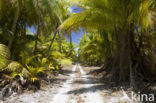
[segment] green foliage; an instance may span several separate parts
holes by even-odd
[[[47,60],[47,58],[42,58],[41,64],[43,65],[46,64]]]
[[[6,46],[2,44],[0,44],[0,70],[4,69],[6,67],[10,61],[9,62],[10,58],[10,51],[7,46]]]
[[[110,58],[116,58],[112,63],[111,67],[115,67],[115,69],[120,71],[119,75],[121,75],[129,77],[128,73],[130,65],[137,61],[142,62],[146,61],[140,59],[150,57],[147,61],[151,61],[151,68],[155,67],[156,61],[154,53],[156,49],[156,44],[155,40],[156,28],[154,24],[156,19],[156,0],[73,0],[5,0],[0,0],[0,44],[0,66],[0,70],[3,75],[7,75],[11,81],[15,79],[23,78],[26,79],[32,83],[39,81],[41,76],[48,73],[58,73],[61,67],[65,65],[71,65],[73,61],[77,61],[77,54],[75,48],[77,48],[72,42],[71,38],[69,43],[63,34],[67,34],[68,37],[72,37],[71,36],[72,30],[76,32],[81,28],[86,32],[80,40],[78,54],[79,61],[87,65],[99,65],[103,63]],[[69,13],[68,8],[75,5],[83,10],[78,13]],[[35,33],[30,33],[28,29],[30,27],[34,27],[36,31]],[[136,53],[140,53],[139,57],[135,59]],[[50,54],[47,56],[48,52]]]
[[[100,34],[93,34],[95,35],[89,34],[84,34],[80,41],[79,46],[78,54],[79,56],[80,61],[85,64],[92,65],[98,65],[104,62],[105,58],[103,44],[105,43],[103,39],[98,36]]]
[[[125,35],[128,35],[130,31],[133,31],[137,29],[135,28],[141,27],[141,30],[144,31],[146,30],[153,25],[155,17],[154,18],[155,12],[153,8],[156,3],[154,0],[128,0],[130,1],[122,0],[115,0],[117,1],[111,0],[75,0],[70,2],[72,2],[72,4],[79,5],[83,10],[79,13],[74,13],[60,25],[59,29],[64,29],[67,33],[71,33],[73,31],[78,31],[80,27],[84,29],[86,31],[91,33],[95,39],[91,39],[88,35],[83,37],[84,40],[81,40],[79,46],[79,55],[80,59],[84,62],[93,62],[95,63],[99,57],[103,58],[103,59],[99,61],[103,61],[107,58],[109,58],[115,55],[118,47],[117,46],[119,41],[117,37],[118,37],[123,34],[122,38]],[[99,37],[98,38],[96,34],[94,33],[98,33]],[[139,36],[139,32],[135,32],[138,34]]]
[[[71,58],[75,56],[74,45],[66,41],[66,39],[63,34],[63,31],[57,29],[60,24],[67,18],[68,13],[69,3],[65,0],[16,0],[10,1],[0,0],[0,44],[0,59],[0,70],[2,74],[7,76],[11,82],[14,80],[21,80],[21,84],[23,80],[27,81],[31,84],[38,82],[42,76],[47,76],[47,74],[58,73],[62,65],[66,64],[71,64],[71,60],[66,58]],[[36,32],[34,33],[30,32],[29,29],[30,27],[34,27]],[[48,49],[50,46],[52,39],[54,39],[54,41],[50,51]],[[52,34],[58,31],[56,37]],[[49,56],[47,58],[47,52],[49,52]],[[9,45],[7,46],[4,45]]]
[[[61,65],[63,66],[67,65],[65,66],[70,65],[72,64],[72,60],[70,59],[62,59],[61,61]]]
[[[31,66],[26,65],[29,72],[27,75],[27,77],[31,82],[35,82],[35,81],[39,80],[38,76],[39,78],[39,74],[44,73],[45,73],[45,69],[43,67],[35,68]]]
[[[24,51],[28,50],[29,46],[29,44],[34,42],[36,39],[35,36],[31,35],[24,35],[26,36],[21,36],[17,37],[14,41],[14,44],[11,51],[12,52],[12,56],[14,56],[14,58],[19,58],[20,55],[18,54],[21,54],[21,56],[27,55],[25,54],[27,53],[23,54]],[[40,41],[39,39],[36,40]]]
[[[22,51],[20,55],[21,57],[21,61],[20,61],[23,66],[26,66],[28,64],[34,64],[34,66],[37,62],[35,64],[35,59],[38,57],[40,57],[40,54],[33,55],[32,52],[26,51],[28,52],[23,51],[23,53]],[[33,63],[33,61],[34,61],[34,62]]]
[[[23,66],[19,63],[15,61],[12,61],[7,67],[8,71],[13,72],[21,73],[23,69]]]
[[[101,32],[101,31],[105,31],[107,33],[104,35],[108,35],[108,33],[113,33],[116,29],[116,31],[120,31],[122,28],[122,33],[124,33],[125,34],[127,30],[129,30],[131,24],[135,23],[135,27],[133,27],[133,29],[137,26],[141,26],[142,29],[146,29],[153,24],[153,19],[155,19],[154,14],[155,16],[155,12],[152,8],[151,10],[151,6],[155,5],[155,0],[131,0],[127,1],[123,0],[115,0],[117,1],[111,0],[75,0],[70,2],[74,3],[75,5],[79,5],[83,10],[82,12],[73,14],[63,23],[61,25],[58,29],[62,29],[68,32],[69,33],[71,33],[72,30],[77,31],[79,30],[79,27],[83,28],[85,31],[94,32],[97,30]]]
[[[22,77],[24,75],[22,73],[14,72],[13,71],[10,75],[12,79],[15,79],[17,77]]]

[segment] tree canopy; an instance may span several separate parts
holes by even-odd
[[[23,86],[34,85],[38,88],[40,87],[40,83],[42,76],[47,78],[50,73],[57,74],[63,65],[70,65],[73,63],[77,62],[87,66],[102,66],[103,71],[106,71],[106,76],[110,75],[109,81],[118,84],[122,82],[129,82],[131,86],[138,89],[136,81],[143,81],[154,82],[156,75],[156,4],[156,0],[0,0],[0,75],[0,79],[2,78],[4,84],[16,82],[20,81],[19,85]],[[83,29],[84,33],[80,40],[78,47],[73,43],[71,34],[80,30]],[[81,12],[75,13],[69,13],[68,9],[73,6],[74,6],[81,10]],[[30,33],[29,28],[34,28],[34,33]],[[67,41],[66,35],[70,39]],[[75,50],[79,47],[78,51]]]

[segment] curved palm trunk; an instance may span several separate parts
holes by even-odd
[[[57,29],[54,33],[54,35],[52,39],[49,47],[47,53],[46,57],[48,57],[52,46],[57,34],[58,30]]]

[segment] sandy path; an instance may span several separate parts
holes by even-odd
[[[83,67],[80,66],[80,65],[76,65],[72,67],[71,66],[64,69],[63,68],[63,73],[61,74],[56,78],[52,81],[57,81],[50,84],[46,86],[48,87],[45,87],[45,90],[40,90],[34,93],[30,92],[31,93],[24,93],[20,95],[17,95],[9,97],[4,103],[131,103],[128,101],[121,101],[121,97],[124,97],[123,93],[121,91],[113,92],[105,87],[105,84],[104,84],[97,78],[92,75],[88,75],[87,73],[93,68],[87,67],[89,68]]]
[[[71,85],[73,81],[74,75],[75,77],[74,73],[73,73],[71,74],[70,75],[71,78],[64,83],[62,88],[60,88],[60,89],[56,95],[55,95],[53,99],[50,103],[66,103],[67,102],[69,98],[68,94],[65,93],[68,92],[70,89]],[[75,65],[72,70],[73,71],[71,72],[75,72],[77,65]]]
[[[87,92],[88,91],[94,91],[95,88],[91,88],[90,87],[94,86],[90,80],[88,80],[88,76],[87,76],[85,71],[84,71],[80,65],[76,66],[74,66],[72,71],[75,72],[77,67],[77,73],[74,73],[70,75],[71,79],[67,80],[63,86],[59,91],[58,93],[50,103],[103,103],[103,99],[101,95],[97,92]],[[82,93],[80,93],[76,91],[82,88],[89,88],[90,88],[91,89],[87,89],[86,93],[85,94],[85,90],[83,91],[84,93],[80,94]],[[81,81],[85,83],[83,83],[77,84],[76,81]],[[75,91],[75,93],[70,93],[71,91]]]
[[[97,92],[88,92],[80,95],[81,97],[82,99],[83,97],[84,102],[87,103],[103,103],[103,97]],[[81,71],[82,78],[84,81],[83,87],[85,88],[89,88],[88,91],[93,91],[96,89],[94,88],[90,88],[93,87],[95,84],[92,83],[92,81],[88,80],[88,75],[86,75],[86,74],[80,65],[79,64],[80,73]]]

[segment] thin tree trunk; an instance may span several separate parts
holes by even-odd
[[[62,52],[62,42],[60,33],[58,31],[59,41],[59,51]]]
[[[37,46],[38,37],[40,32],[40,24],[38,24],[38,29],[37,30],[35,43],[34,50],[34,54],[36,54]]]
[[[24,26],[23,21],[21,21],[20,28],[21,29],[20,32],[20,36],[23,36]]]
[[[26,25],[22,20],[21,27],[21,36],[25,36],[26,34]]]
[[[26,24],[24,24],[24,35],[26,35]]]
[[[57,34],[58,30],[57,29],[54,33],[54,35],[52,39],[49,47],[47,53],[46,57],[50,56],[49,55],[49,51],[50,52],[52,46]]]
[[[10,50],[12,49],[12,45],[15,38],[15,35],[16,27],[18,19],[19,11],[17,10],[15,14],[12,27],[11,32],[12,30],[12,36],[13,36],[9,41],[8,46]]]
[[[39,10],[39,13],[40,17],[38,23],[38,27],[36,37],[34,51],[34,55],[37,49],[37,44],[39,33],[40,35],[41,24],[43,21],[43,17],[40,6],[39,5],[39,1],[37,0],[37,6]],[[42,25],[43,25],[43,24],[42,23]]]
[[[72,36],[70,35],[69,39],[70,37],[70,51],[69,56],[73,55],[72,54],[72,47],[73,49],[72,42]]]

